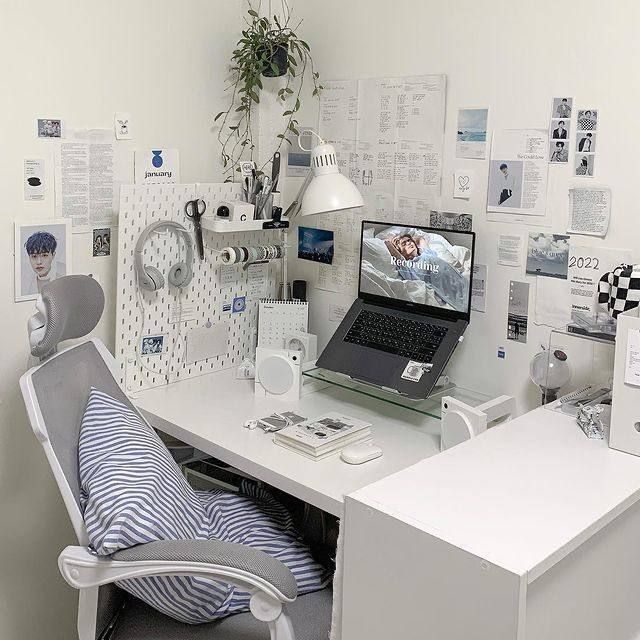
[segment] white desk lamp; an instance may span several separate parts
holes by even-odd
[[[362,196],[355,185],[346,177],[340,173],[334,147],[323,140],[316,132],[309,130],[308,133],[316,136],[320,143],[310,150],[302,147],[301,134],[297,138],[301,149],[311,152],[311,168],[306,177],[295,198],[283,215],[290,220],[299,215],[304,216],[362,207],[364,203]],[[283,296],[285,300],[289,298],[287,283],[287,259],[285,254],[283,261]]]

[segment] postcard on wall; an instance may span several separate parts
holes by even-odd
[[[522,245],[523,241],[522,236],[518,235],[500,235],[498,239],[497,248],[497,253],[498,257],[497,262],[502,265],[515,267],[520,266],[521,262]]]
[[[488,108],[460,108],[458,112],[456,146],[456,157],[461,158],[482,159],[486,159]]]
[[[179,151],[176,149],[157,149],[155,150],[135,150],[135,184],[179,183]]]
[[[105,257],[110,255],[111,241],[111,228],[99,228],[97,229],[93,229],[93,238],[92,253],[93,257]]]
[[[538,233],[529,233],[526,269],[526,273],[530,275],[567,279],[568,275],[569,249],[569,236],[565,235]]]
[[[60,138],[64,137],[63,122],[59,119],[39,119],[37,121],[37,134],[39,138]]]
[[[299,128],[300,134],[300,142],[297,136],[291,136],[287,152],[287,177],[306,177],[311,167],[311,154],[310,149],[314,146],[314,142],[310,128]]]
[[[430,211],[429,226],[433,228],[455,231],[472,231],[472,221],[473,217],[471,214],[450,212]]]
[[[45,196],[45,161],[42,159],[24,159],[24,199],[28,201],[37,201],[44,200]]]
[[[548,132],[544,130],[533,129],[519,130],[500,130],[494,133],[491,153],[487,207],[488,212],[516,214],[528,216],[544,216],[546,211],[546,199],[548,166],[547,162]]]
[[[507,339],[523,343],[527,342],[528,319],[529,297],[529,283],[510,281],[507,326]]]
[[[595,313],[598,309],[597,296],[598,283],[601,277],[621,264],[630,264],[632,260],[632,254],[630,250],[601,247],[593,247],[572,245],[569,252],[568,275],[570,286],[570,296],[571,312]]]
[[[574,188],[569,190],[569,214],[568,233],[601,237],[605,237],[609,227],[611,212],[611,188]]]
[[[454,181],[453,198],[461,198],[468,199],[472,197],[475,191],[476,181],[475,172],[471,170],[456,170],[454,177]]]
[[[334,251],[334,232],[330,230],[310,228],[306,227],[298,227],[298,258],[301,259],[330,265],[333,263]]]

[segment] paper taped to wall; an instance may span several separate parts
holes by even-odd
[[[522,236],[518,235],[500,235],[498,239],[497,249],[498,255],[497,263],[502,265],[509,266],[520,266],[523,240]]]
[[[568,233],[572,234],[589,235],[601,237],[606,236],[610,222],[611,208],[611,190],[607,188],[575,188],[569,190],[569,216]]]
[[[547,176],[548,172],[547,156],[548,132],[544,130],[531,129],[503,130],[495,132],[493,136],[489,174],[489,185],[487,199],[487,212],[518,214],[522,216],[544,216],[546,211]]]
[[[116,225],[116,217],[114,212],[115,178],[115,161],[114,134],[112,130],[70,130],[55,152],[55,190],[56,212],[58,217],[71,219],[74,232],[86,231],[93,227],[108,227]]]
[[[487,285],[488,269],[487,265],[479,264],[475,264],[473,268],[472,285],[471,310],[482,312],[486,312],[486,297]]]

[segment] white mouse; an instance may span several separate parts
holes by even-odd
[[[341,459],[348,464],[362,464],[382,456],[383,450],[378,446],[371,442],[366,442],[364,443],[358,443],[348,446],[341,451]]]

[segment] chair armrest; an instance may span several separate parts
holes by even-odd
[[[207,541],[184,540],[148,543],[115,553],[110,557],[100,557],[85,547],[71,546],[64,549],[58,558],[60,572],[69,585],[78,589],[84,589],[133,578],[156,576],[186,575],[213,579],[236,586],[253,594],[260,592],[281,603],[292,602],[297,596],[297,587],[294,576],[284,564],[261,551],[242,545],[217,541]]]
[[[158,561],[199,563],[220,566],[241,571],[264,580],[276,588],[291,602],[297,595],[297,584],[292,573],[282,562],[260,550],[245,545],[215,540],[177,540],[175,541],[158,541],[139,545],[113,553],[112,560],[129,562],[136,561]]]

